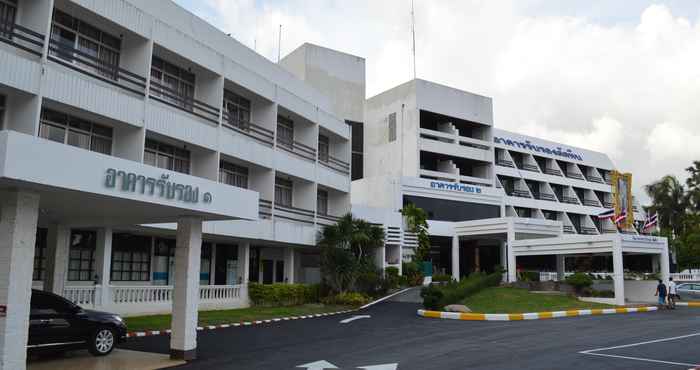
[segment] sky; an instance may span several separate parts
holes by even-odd
[[[635,193],[644,204],[648,201],[641,187],[669,173],[685,180],[685,168],[700,157],[700,0],[415,0],[417,77],[493,98],[495,127],[607,153],[620,170],[633,172]],[[306,41],[366,58],[368,98],[413,78],[410,0],[175,0],[180,4],[273,61],[277,61],[279,28],[282,23],[281,56],[287,54]]]

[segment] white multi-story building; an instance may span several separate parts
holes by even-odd
[[[433,267],[458,279],[471,271],[491,271],[496,264],[506,267],[508,281],[515,281],[517,269],[555,269],[559,279],[565,274],[566,256],[609,256],[601,262],[615,275],[616,303],[624,303],[623,253],[628,264],[668,274],[668,253],[665,239],[619,231],[612,221],[598,219],[598,215],[613,207],[612,188],[608,181],[615,166],[605,154],[494,129],[491,99],[423,80],[414,80],[367,99],[364,132],[364,178],[352,182],[352,205],[361,204],[398,210],[410,202],[425,210],[429,219]],[[642,221],[644,216],[635,210],[635,220]],[[403,256],[409,257],[413,251],[405,249]]]

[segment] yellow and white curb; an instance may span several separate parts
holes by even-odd
[[[569,310],[565,311],[543,312],[513,314],[496,314],[474,313],[463,313],[453,312],[431,311],[421,309],[417,311],[418,315],[423,317],[469,321],[510,321],[533,320],[583,316],[617,314],[658,311],[658,307],[648,307],[620,308],[604,309]]]
[[[692,307],[699,308],[700,308],[700,302],[676,302],[676,306]]]

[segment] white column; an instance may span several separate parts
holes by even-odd
[[[250,243],[240,243],[238,246],[238,267],[239,279],[241,282],[241,284],[248,284],[250,273]]]
[[[197,217],[182,217],[178,220],[175,256],[175,276],[173,292],[172,329],[170,344],[170,357],[176,359],[192,360],[196,358],[198,314],[200,265],[202,237],[202,219]]]
[[[452,239],[451,257],[452,271],[452,279],[458,281],[460,278],[459,247],[459,237],[455,235]]]
[[[618,239],[613,241],[613,247],[612,251],[613,263],[614,285],[615,303],[618,305],[625,305],[624,278],[624,274],[623,255],[622,251],[621,240]]]
[[[661,279],[665,282],[667,282],[670,277],[670,264],[668,246],[666,243],[663,248],[662,252],[659,257],[660,261]]]
[[[28,328],[31,291],[38,212],[39,198],[37,194],[21,191],[1,191],[0,196],[0,306],[5,312],[5,317],[0,318],[0,370],[22,370],[26,368],[26,347],[28,339]]]
[[[295,276],[294,272],[295,266],[295,252],[293,248],[287,247],[285,249],[284,272],[284,276],[288,284],[295,284]]]
[[[503,269],[507,271],[506,272],[503,277],[503,282],[507,282],[508,280],[508,276],[507,272],[508,268],[508,254],[507,243],[504,241],[500,241],[500,264]]]
[[[66,282],[69,254],[71,232],[70,228],[63,225],[58,225],[54,224],[49,226],[47,237],[47,260],[44,290],[59,295],[63,295],[64,287]]]
[[[109,288],[111,271],[112,241],[113,232],[111,228],[102,228],[97,230],[96,236],[95,273],[97,275],[96,284],[96,291],[95,293],[96,305],[105,306],[109,304]]]
[[[556,265],[557,277],[557,281],[564,281],[565,277],[565,255],[556,255]]]

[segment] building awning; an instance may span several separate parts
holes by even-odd
[[[180,216],[197,216],[205,220],[258,220],[259,196],[256,192],[227,185],[203,178],[165,170],[137,162],[93,152],[13,131],[1,131],[0,136],[0,188],[16,188],[34,191],[40,194],[40,223],[55,222],[74,227],[88,227],[128,225],[150,223],[175,222]]]

